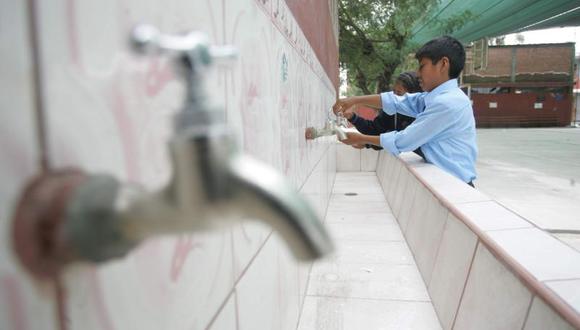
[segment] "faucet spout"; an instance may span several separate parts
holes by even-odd
[[[343,114],[335,115],[335,118],[331,118],[332,108],[329,112],[329,117],[324,127],[320,128],[310,127],[306,128],[305,133],[305,138],[308,140],[312,140],[320,137],[336,135],[339,140],[344,140],[348,138],[346,132],[348,124],[345,117],[341,116]]]
[[[291,249],[296,259],[311,261],[323,257],[333,250],[332,241],[314,211],[275,170],[251,158],[239,155],[230,162],[230,177],[237,191],[235,205],[249,217],[261,220],[271,226],[278,231]]]
[[[252,158],[237,152],[232,139],[224,126],[192,130],[187,138],[183,136],[172,141],[171,146],[174,169],[174,176],[170,184],[161,194],[135,200],[130,206],[121,212],[121,224],[130,241],[139,241],[155,234],[211,229],[244,218],[261,221],[277,230],[288,245],[296,258],[300,260],[313,260],[323,257],[333,250],[332,241],[316,213],[301,195],[273,168]]]

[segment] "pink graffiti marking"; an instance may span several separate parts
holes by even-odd
[[[76,11],[76,5],[74,0],[66,0],[66,17],[68,25],[67,33],[69,42],[68,42],[71,59],[73,65],[81,69],[80,49],[79,45],[77,24]]]
[[[201,247],[201,244],[193,242],[193,236],[188,236],[186,237],[180,237],[176,242],[172,259],[170,271],[170,278],[172,282],[177,281],[181,273],[182,269],[189,254],[193,249],[197,247]]]
[[[251,81],[246,83],[249,85],[247,86],[246,95],[246,100],[245,105],[246,107],[250,107],[252,106],[259,95],[258,90],[258,88],[255,82]]]
[[[150,61],[150,65],[147,70],[145,80],[145,89],[146,95],[152,97],[157,95],[167,84],[169,82],[174,79],[173,71],[170,62],[162,62],[159,58],[155,58]]]
[[[67,299],[66,290],[61,276],[57,276],[57,277],[53,279],[53,284],[56,297],[55,297],[57,305],[57,316],[59,324],[60,330],[67,330],[69,327],[69,319],[67,313]]]
[[[135,131],[132,120],[125,106],[125,101],[120,89],[117,85],[117,83],[113,83],[111,90],[112,96],[112,113],[115,118],[115,123],[116,123],[122,144],[123,150],[123,154],[125,157],[125,168],[129,181],[138,181],[139,175],[138,155],[139,156],[137,145],[135,139]]]
[[[100,280],[98,277],[97,269],[92,268],[88,273],[89,289],[91,293],[91,297],[93,298],[93,305],[96,309],[96,315],[98,320],[100,324],[100,329],[107,330],[115,330],[114,326],[107,309],[102,290]]]

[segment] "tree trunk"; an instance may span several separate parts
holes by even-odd
[[[390,85],[392,77],[392,76],[396,68],[399,66],[400,62],[396,62],[398,63],[390,63],[384,67],[382,74],[377,78],[376,93],[380,93],[392,90],[391,89]]]
[[[361,70],[357,68],[356,79],[356,84],[359,89],[366,95],[368,95],[372,94],[368,87],[368,80],[367,78]]]
[[[379,94],[383,92],[389,91],[391,90],[390,85],[390,75],[388,79],[383,75],[382,75],[378,77],[377,82],[376,89],[376,93]]]

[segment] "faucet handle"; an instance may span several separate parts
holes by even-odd
[[[229,64],[238,57],[238,52],[235,47],[228,45],[218,46],[210,45],[207,35],[198,31],[194,31],[184,34],[163,34],[154,26],[146,24],[140,24],[135,27],[131,34],[131,43],[133,47],[138,53],[145,54],[166,54],[178,56],[186,56],[194,67],[194,69],[199,70],[214,64]]]
[[[173,60],[175,72],[183,79],[186,86],[186,94],[182,110],[175,117],[175,128],[179,130],[193,126],[206,127],[215,123],[220,116],[215,115],[217,109],[209,105],[207,94],[204,87],[207,69],[213,64],[228,64],[238,57],[238,50],[232,46],[219,46],[211,45],[206,34],[198,31],[193,31],[183,34],[163,34],[155,26],[144,24],[136,26],[131,33],[131,45],[137,53],[148,55],[169,55]]]

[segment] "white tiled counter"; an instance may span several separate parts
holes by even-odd
[[[438,316],[444,329],[579,329],[580,327],[580,253],[503,207],[483,194],[432,165],[426,164],[415,154],[404,154],[398,158],[381,151],[378,161],[377,175],[389,203],[413,254]]]

